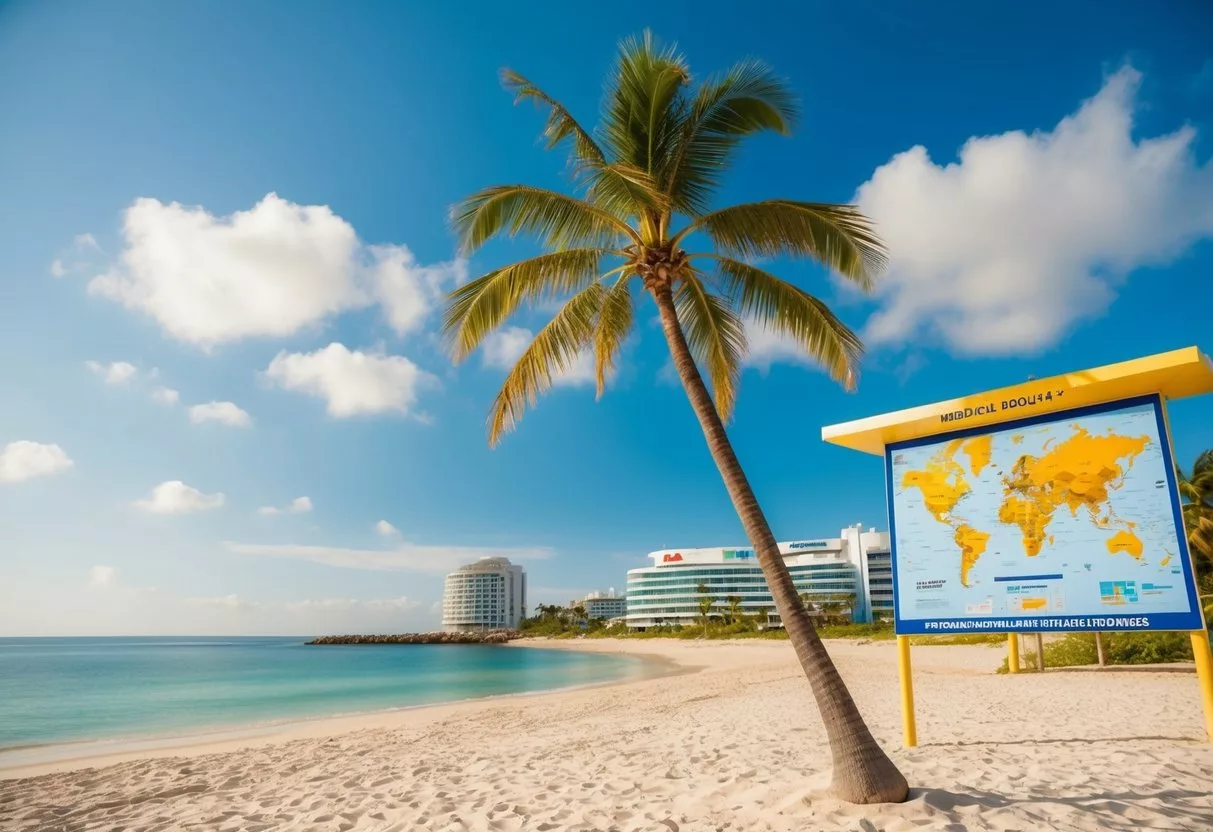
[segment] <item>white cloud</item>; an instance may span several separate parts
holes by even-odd
[[[328,346],[313,353],[279,353],[265,370],[265,376],[280,387],[326,399],[328,413],[335,417],[392,412],[408,414],[415,405],[419,388],[436,380],[403,356],[352,351],[340,343],[332,343]]]
[[[511,370],[533,340],[535,334],[527,328],[514,326],[504,328],[489,334],[482,343],[482,363],[484,367],[506,371]],[[593,385],[597,379],[593,353],[588,349],[579,353],[573,364],[562,373],[553,376],[553,386],[574,386]]]
[[[116,577],[116,571],[113,567],[101,565],[97,565],[92,567],[90,571],[90,585],[99,588],[107,588],[114,585]]]
[[[510,371],[534,338],[534,333],[529,329],[521,327],[511,326],[493,332],[484,338],[481,348],[483,367]]]
[[[249,427],[252,423],[252,419],[248,413],[230,401],[213,401],[209,403],[190,406],[188,410],[190,421],[196,424],[214,421],[233,427]]]
[[[206,494],[180,481],[166,481],[154,487],[147,499],[136,501],[134,506],[144,511],[157,514],[180,514],[217,509],[225,504],[225,495],[221,493]]]
[[[50,271],[53,276],[58,278],[87,269],[90,265],[89,261],[93,255],[101,253],[101,249],[94,236],[89,233],[76,235],[71,246],[51,263]]]
[[[374,294],[383,307],[388,323],[398,335],[405,335],[417,330],[438,303],[447,288],[467,281],[467,261],[459,260],[427,266],[419,265],[406,246],[372,246],[369,250],[373,259],[372,280]]]
[[[257,514],[264,516],[271,516],[283,514],[301,514],[311,512],[313,508],[313,504],[309,497],[305,496],[301,496],[291,501],[286,507],[280,508],[272,506],[265,506],[258,509]]]
[[[411,610],[421,607],[421,603],[404,596],[396,598],[363,600],[350,598],[332,598],[287,602],[284,607],[289,611],[306,613],[363,610],[371,612],[387,612]]]
[[[385,537],[391,537],[399,534],[399,530],[386,520],[381,519],[376,523],[374,527],[377,533]]]
[[[249,610],[259,605],[241,598],[234,593],[222,596],[200,597],[190,597],[183,599],[186,604],[199,607],[210,607],[236,611]]]
[[[756,368],[763,372],[768,371],[771,365],[777,363],[796,364],[813,367],[818,366],[797,341],[784,333],[772,330],[758,322],[747,318],[743,322],[748,348],[744,361],[744,366]]]
[[[352,226],[326,206],[294,204],[271,192],[250,209],[218,217],[204,208],[140,197],[125,211],[123,227],[125,247],[119,261],[89,283],[89,291],[151,315],[171,337],[207,348],[249,336],[288,336],[340,312],[382,302],[388,321],[400,335],[413,331],[430,312],[444,286],[457,280],[466,268],[462,261],[421,267],[404,246],[368,246],[361,242]]]
[[[0,483],[15,483],[41,476],[53,474],[71,467],[74,463],[62,448],[56,444],[45,444],[24,440],[8,443],[0,453]]]
[[[155,402],[166,405],[176,405],[180,400],[180,396],[178,391],[174,389],[166,387],[160,387],[152,392],[151,397]]]
[[[1193,154],[1197,131],[1187,126],[1165,136],[1134,140],[1133,117],[1140,73],[1127,66],[1108,78],[1100,91],[1049,132],[1012,132],[968,139],[955,163],[935,165],[921,145],[895,156],[858,189],[856,201],[875,222],[891,253],[889,274],[879,292],[881,307],[866,324],[867,339],[875,343],[902,343],[928,332],[959,353],[992,355],[1034,352],[1057,342],[1077,320],[1100,315],[1113,300],[1117,283],[1138,266],[1167,263],[1197,239],[1213,235],[1213,164],[1197,165]]]
[[[135,377],[138,373],[138,368],[133,364],[123,361],[118,361],[106,364],[91,360],[85,362],[86,367],[104,380],[106,384],[115,385],[126,383]]]
[[[524,548],[506,548],[423,545],[404,542],[390,549],[379,550],[292,544],[256,544],[225,541],[225,548],[234,553],[255,556],[303,560],[336,567],[376,571],[410,571],[431,574],[444,574],[459,566],[484,557],[505,557],[513,561],[549,559],[555,553],[548,547]]]
[[[332,597],[294,600],[266,600],[224,591],[191,597],[153,588],[124,586],[115,576],[109,585],[51,586],[44,583],[20,582],[23,576],[13,575],[14,581],[5,584],[4,604],[0,605],[0,635],[118,635],[136,633],[155,635],[187,635],[201,633],[216,635],[295,635],[331,633],[373,633],[423,631],[437,625],[436,616],[426,610],[434,592],[441,592],[440,580],[416,575],[409,584],[423,594],[416,599],[409,597],[363,598],[343,596],[335,592]]]

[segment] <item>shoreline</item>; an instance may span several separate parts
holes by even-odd
[[[984,646],[920,646],[913,653],[919,747],[902,746],[895,643],[830,641],[826,646],[874,737],[908,778],[911,796],[904,804],[860,806],[843,803],[829,796],[831,757],[825,730],[795,655],[787,641],[586,640],[518,644],[521,649],[549,648],[649,656],[668,674],[570,690],[509,696],[306,723],[298,736],[282,734],[24,769],[25,779],[0,779],[0,813],[14,830],[117,828],[140,832],[187,828],[314,829],[355,832],[494,832],[545,829],[571,832],[732,829],[760,832],[885,830],[889,832],[950,832],[959,828],[997,832],[1041,828],[1096,832],[1112,829],[1208,829],[1213,821],[1213,745],[1205,736],[1198,686],[1190,675],[1175,672],[995,674],[1003,652]]]
[[[392,707],[219,727],[202,730],[131,737],[70,740],[0,748],[0,781],[40,776],[44,774],[102,767],[136,760],[220,753],[305,739],[336,736],[364,730],[390,730],[419,717],[432,715],[437,718],[457,717],[464,709],[498,702],[559,695],[565,693],[609,687],[694,672],[701,668],[687,667],[659,653],[586,649],[580,652],[607,652],[634,657],[642,662],[639,673],[599,682]],[[547,639],[537,638],[492,645],[505,648],[576,650]]]

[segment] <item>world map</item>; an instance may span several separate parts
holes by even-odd
[[[899,616],[928,618],[1008,614],[1101,613],[1113,605],[1141,610],[1187,608],[1167,465],[1171,464],[1164,448],[1152,402],[1031,424],[890,449]]]
[[[1047,531],[1056,511],[1064,505],[1073,517],[1082,512],[1098,529],[1117,528],[1105,543],[1110,554],[1122,551],[1140,560],[1143,554],[1143,542],[1132,532],[1137,523],[1117,517],[1110,504],[1110,492],[1120,489],[1134,460],[1151,443],[1148,436],[1126,437],[1111,432],[1094,436],[1080,424],[1073,424],[1071,436],[1054,445],[1052,437],[1045,442],[1043,456],[1024,454],[1017,458],[1010,472],[1002,475],[1002,496],[998,511],[999,522],[1016,525],[1022,533],[1023,551],[1028,558],[1038,556],[1045,541],[1053,542]],[[968,587],[968,574],[985,550],[990,534],[974,527],[956,514],[955,509],[972,491],[965,470],[976,478],[991,463],[994,437],[985,435],[948,442],[921,470],[909,470],[902,476],[902,486],[920,489],[924,506],[936,520],[952,528],[959,554],[961,584]],[[1023,443],[1024,434],[1013,434],[1009,439],[1014,446]]]

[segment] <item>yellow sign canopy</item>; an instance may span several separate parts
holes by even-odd
[[[1213,362],[1194,346],[1123,362],[1028,382],[987,392],[824,427],[821,434],[824,441],[875,455],[883,455],[886,445],[961,429],[984,426],[1042,414],[1150,394],[1159,394],[1166,400],[1213,392]]]

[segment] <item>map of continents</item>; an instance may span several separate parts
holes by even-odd
[[[1018,527],[1025,557],[1038,556],[1046,542],[1053,542],[1048,528],[1059,510],[1068,510],[1071,516],[1086,518],[1095,528],[1107,532],[1105,544],[1109,554],[1124,553],[1140,561],[1145,546],[1135,532],[1136,521],[1118,516],[1112,505],[1112,496],[1122,485],[1135,460],[1152,441],[1148,435],[1126,436],[1109,429],[1095,434],[1079,423],[1049,427],[1050,435],[1038,453],[1023,453],[1013,457],[1014,463],[1000,475],[996,517],[983,519]],[[985,551],[991,534],[977,520],[968,518],[962,504],[974,493],[969,478],[978,478],[994,456],[996,434],[948,441],[920,467],[903,472],[899,487],[920,491],[923,508],[937,521],[949,527],[958,550],[961,585],[970,586],[970,572]],[[1017,446],[1023,442],[1023,434],[997,435],[998,441]]]

